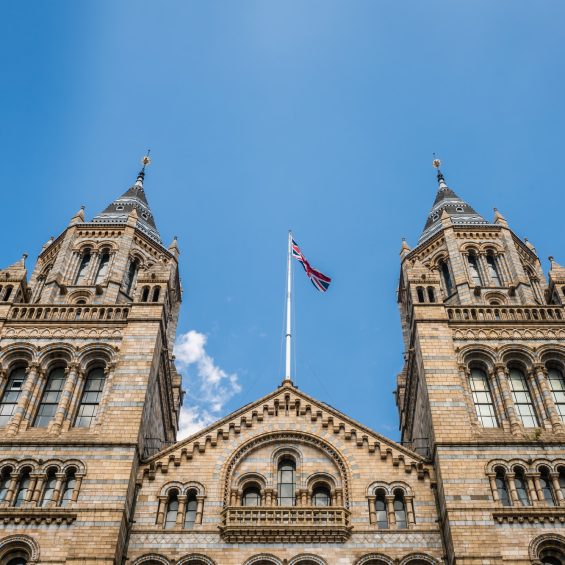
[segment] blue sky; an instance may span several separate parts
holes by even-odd
[[[181,353],[193,418],[220,416],[274,389],[283,374],[281,349],[287,229],[292,228],[308,259],[335,280],[326,296],[316,292],[301,272],[296,271],[297,385],[389,437],[399,437],[392,390],[402,363],[402,346],[395,298],[401,237],[416,243],[436,191],[431,153],[438,152],[448,184],[489,219],[496,205],[519,235],[532,239],[546,267],[548,254],[565,263],[563,216],[565,101],[565,4],[561,1],[354,1],[129,2],[56,0],[49,2],[4,2],[0,37],[2,119],[0,185],[2,192],[2,265],[11,264],[26,250],[32,260],[48,237],[60,233],[81,204],[90,218],[134,181],[144,149],[151,148],[153,161],[146,178],[145,187],[164,241],[179,237],[184,300],[179,328],[186,347]]]

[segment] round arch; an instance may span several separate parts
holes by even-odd
[[[373,553],[374,554],[369,554],[364,556],[355,563],[355,565],[393,565],[393,560],[385,555]]]
[[[8,555],[9,552],[19,550],[25,553],[28,560],[28,564],[31,565],[38,563],[40,555],[39,546],[35,540],[31,537],[26,535],[11,535],[4,538],[0,539],[0,559]]]
[[[255,556],[254,556],[247,560],[243,565],[262,565],[266,564],[273,565],[283,565],[282,561],[273,555],[271,554],[260,554]]]
[[[400,563],[400,565],[420,565],[421,562],[428,564],[435,565],[439,564],[437,560],[425,554],[417,553],[413,553],[404,557]]]
[[[211,559],[201,554],[194,553],[189,555],[188,555],[181,558],[177,561],[177,565],[216,565],[216,563]]]
[[[541,565],[542,563],[541,559],[544,557],[554,556],[556,554],[563,558],[565,555],[565,537],[559,534],[555,534],[551,533],[538,536],[531,541],[529,547],[529,557],[532,561],[534,565]]]
[[[321,558],[315,555],[311,554],[302,554],[293,558],[289,561],[289,565],[302,565],[303,563],[309,565],[313,564],[318,565],[327,565],[327,562]]]

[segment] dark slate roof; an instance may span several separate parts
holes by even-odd
[[[138,213],[137,228],[162,246],[162,242],[143,188],[144,171],[140,171],[135,184],[128,189],[124,194],[115,200],[102,212],[95,217],[92,221],[94,223],[126,223],[129,215],[135,207]]]
[[[446,184],[442,173],[439,171],[437,176],[439,184],[438,192],[418,243],[420,244],[431,237],[442,228],[441,215],[444,210],[450,217],[454,225],[488,225],[489,223],[466,202],[462,199],[451,189]]]

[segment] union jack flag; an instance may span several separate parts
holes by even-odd
[[[310,263],[307,260],[302,253],[297,243],[292,238],[292,256],[300,262],[309,278],[316,289],[322,292],[326,292],[328,289],[332,279],[319,271],[311,267]]]

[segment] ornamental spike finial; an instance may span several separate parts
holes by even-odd
[[[142,188],[143,188],[143,182],[145,174],[145,169],[151,162],[151,160],[149,156],[151,151],[149,148],[146,155],[141,159],[142,167],[141,171],[138,174],[137,180],[136,181],[136,185]]]
[[[447,185],[445,184],[445,180],[440,168],[441,166],[441,162],[439,158],[437,158],[435,151],[433,154],[434,158],[432,162],[432,166],[437,170],[437,179],[440,186],[440,188],[447,188]]]

